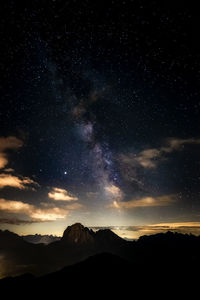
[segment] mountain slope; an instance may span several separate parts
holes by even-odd
[[[24,240],[24,238],[8,231],[0,231],[0,262],[1,266],[0,277],[22,274],[28,272],[37,275],[48,273],[62,268],[65,266],[74,264],[92,255],[99,253],[106,252],[119,254],[120,247],[127,243],[109,230],[102,230],[96,233],[79,223],[67,227],[61,239],[47,245],[30,243]]]
[[[20,296],[27,296],[30,292],[35,294],[35,298],[42,294],[45,298],[49,297],[66,297],[70,295],[77,296],[84,296],[93,298],[109,296],[114,297],[121,296],[124,298],[130,297],[134,299],[138,299],[144,295],[147,299],[151,296],[158,296],[158,299],[171,299],[169,298],[176,295],[178,296],[185,295],[187,290],[192,299],[193,292],[198,284],[198,278],[195,273],[198,268],[189,267],[185,268],[185,264],[180,268],[175,264],[169,264],[166,268],[154,261],[153,267],[149,268],[150,264],[145,265],[136,264],[109,253],[103,253],[88,258],[85,260],[74,265],[66,267],[56,272],[39,277],[34,277],[28,274],[14,278],[6,278],[0,281],[0,288],[8,290],[20,291]]]
[[[15,275],[22,274],[26,272],[32,272],[38,275],[38,265],[41,265],[41,273],[44,269],[42,262],[45,255],[45,249],[43,245],[35,245],[27,242],[21,237],[14,233],[7,231],[0,231],[0,277],[11,275]]]
[[[30,273],[39,276],[60,270],[66,266],[71,266],[88,258],[103,253],[111,254],[130,262],[139,275],[141,270],[144,270],[145,274],[149,276],[153,270],[157,269],[157,273],[167,270],[174,269],[179,270],[190,270],[200,268],[200,237],[190,235],[186,235],[168,232],[168,233],[142,237],[137,241],[129,242],[122,239],[109,230],[100,230],[95,232],[85,227],[78,222],[65,230],[61,239],[47,245],[41,244],[34,244],[24,241],[22,237],[7,231],[0,231],[0,277],[9,276],[14,276],[26,273]],[[103,269],[107,271],[106,265],[110,263],[102,263]],[[90,271],[95,274],[94,270]]]

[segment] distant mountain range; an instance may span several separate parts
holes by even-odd
[[[8,231],[0,231],[0,276],[9,278],[0,281],[0,284],[7,282],[25,281],[48,282],[46,281],[62,282],[67,280],[71,287],[74,285],[73,280],[84,283],[88,280],[95,282],[103,279],[118,284],[128,282],[130,285],[133,279],[136,282],[149,278],[153,279],[153,276],[162,277],[170,272],[170,277],[165,278],[165,280],[178,280],[188,273],[192,274],[199,270],[200,264],[200,237],[169,232],[148,236],[141,237],[136,241],[126,241],[107,229],[95,232],[80,224],[76,223],[65,230],[61,239],[47,244],[27,242],[24,238]],[[11,276],[18,276],[24,274],[33,274],[31,275],[25,275],[12,279]]]
[[[25,241],[35,244],[41,244],[39,243],[45,244],[46,244],[46,245],[59,240],[61,239],[61,236],[47,235],[36,234],[32,235],[26,235],[22,236]],[[136,239],[123,238],[124,240],[131,241],[135,241]],[[107,230],[106,228],[104,229],[99,229],[102,230]]]
[[[45,244],[49,244],[53,242],[57,241],[61,239],[61,237],[59,237],[51,235],[44,235],[36,234],[34,235],[27,235],[23,236],[23,239],[28,242],[35,244],[39,244],[41,243]]]

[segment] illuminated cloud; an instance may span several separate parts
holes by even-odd
[[[0,153],[0,169],[4,168],[8,163],[8,160],[5,153]]]
[[[67,190],[59,188],[54,187],[51,192],[48,193],[48,197],[53,199],[57,201],[57,200],[62,201],[77,201],[78,199],[78,198],[70,194]]]
[[[17,188],[22,190],[31,188],[30,185],[37,185],[38,187],[38,183],[37,183],[33,180],[28,177],[24,177],[20,176],[20,177],[14,175],[3,173],[1,174],[0,175],[0,189],[4,188],[5,187],[10,187]]]
[[[163,195],[165,196],[155,197],[144,197],[140,199],[135,199],[128,201],[124,202],[114,201],[113,202],[109,207],[117,209],[134,209],[140,207],[154,207],[168,206],[172,204],[176,201],[176,196],[174,195]]]
[[[39,185],[36,182],[28,177],[18,176],[19,175],[8,174],[14,172],[14,169],[10,168],[9,168],[4,169],[5,167],[9,162],[8,160],[8,156],[6,152],[6,150],[15,150],[23,146],[23,141],[13,136],[8,136],[10,137],[0,137],[0,169],[3,169],[3,173],[0,174],[0,189],[4,188],[5,187],[10,187],[17,188],[22,190],[30,188],[34,190],[35,189],[29,185]]]
[[[137,154],[133,153],[124,154],[120,155],[120,156],[119,160],[122,166],[122,168],[128,168],[130,174],[130,178],[134,177],[134,170],[130,170],[130,166],[133,168],[140,166],[144,168],[151,169],[156,168],[160,162],[166,160],[166,154],[172,153],[174,151],[179,151],[184,149],[184,145],[188,144],[192,145],[199,145],[200,143],[200,139],[191,138],[187,139],[172,138],[168,138],[165,142],[166,145],[159,148],[154,148],[146,149],[142,151]]]
[[[168,153],[166,152],[170,152],[178,150],[182,150],[184,149],[184,145],[188,144],[192,144],[196,145],[200,144],[200,139],[198,138],[179,139],[177,138],[168,138],[166,141],[166,146],[160,148],[161,150],[162,151]]]
[[[24,203],[20,201],[14,201],[10,200],[0,199],[0,211],[3,211],[15,213],[30,214],[34,208],[33,206],[27,203]]]
[[[16,149],[20,148],[23,144],[23,142],[19,139],[13,136],[8,136],[10,137],[0,137],[0,152],[3,152],[8,149]]]
[[[184,234],[189,234],[200,235],[200,222],[184,222],[178,223],[180,222],[176,222],[172,223],[164,223],[148,225],[132,226],[127,226],[129,227],[124,226],[113,228],[112,230],[117,234],[123,238],[136,239],[144,235],[150,235],[160,233],[165,233],[169,231],[174,232],[176,232]]]
[[[116,233],[118,235],[123,238],[132,239],[137,239],[141,236],[148,235],[150,235],[158,233],[164,233],[168,231],[177,232],[185,234],[187,234],[191,233],[195,235],[200,235],[200,222],[175,222],[171,223],[165,223],[141,225],[125,226],[119,226],[97,227],[89,227],[92,229],[96,231],[96,230],[105,229],[109,229]]]
[[[4,168],[8,163],[8,158],[6,153],[4,152],[7,150],[11,150],[9,149],[15,150],[23,146],[23,142],[19,139],[13,136],[8,136],[10,137],[0,137],[0,169]]]
[[[155,168],[160,160],[161,160],[162,151],[161,151],[158,149],[146,149],[148,150],[143,150],[135,159],[138,164],[145,168]]]
[[[123,198],[123,194],[119,187],[116,186],[112,184],[105,186],[104,188],[107,194],[112,198],[120,200]]]
[[[171,230],[171,229],[174,230],[179,228],[183,229],[184,228],[199,228],[200,230],[200,222],[169,222],[167,223],[162,223],[150,225],[147,227],[154,228],[158,228]]]
[[[58,219],[62,219],[66,217],[70,211],[75,210],[82,208],[81,204],[77,203],[70,205],[66,205],[62,207],[54,207],[50,204],[48,208],[48,203],[42,207],[37,207],[31,204],[26,203],[19,201],[8,200],[4,199],[0,199],[0,211],[4,213],[9,213],[14,214],[13,218],[9,218],[9,224],[16,224],[16,219],[18,223],[18,218],[16,218],[16,214],[25,215],[25,216],[30,218],[31,219],[23,222],[24,223],[40,222],[47,221],[53,221]],[[8,218],[2,218],[1,217],[0,222],[1,224],[4,220],[4,223],[8,223]]]
[[[30,213],[30,217],[34,219],[39,219],[41,221],[53,221],[58,219],[62,219],[66,217],[69,212],[68,211],[68,210],[62,208],[54,207],[55,208],[43,209],[35,209]]]
[[[11,168],[7,168],[2,171],[6,172],[11,173],[15,172],[15,170]]]

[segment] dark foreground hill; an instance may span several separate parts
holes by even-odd
[[[119,297],[136,299],[140,299],[144,296],[149,299],[153,296],[159,299],[170,299],[176,297],[188,296],[191,300],[198,289],[199,276],[194,271],[198,271],[198,267],[181,265],[168,264],[163,265],[153,261],[149,264],[141,264],[134,263],[109,253],[103,253],[88,258],[85,260],[74,265],[66,267],[58,271],[40,277],[36,277],[31,274],[26,274],[16,277],[5,278],[0,281],[0,286],[1,292],[6,291],[7,295],[19,295],[22,299],[30,296],[34,297],[57,298],[67,299],[72,296],[76,298],[77,296],[95,299],[101,297],[105,298],[110,297]]]
[[[52,243],[48,245],[36,245],[27,242],[17,235],[9,232],[0,232],[1,272],[10,277],[0,281],[0,286],[7,287],[17,286],[17,290],[24,291],[27,287],[31,292],[39,287],[43,287],[46,295],[51,294],[52,289],[58,291],[64,290],[67,293],[81,291],[90,293],[95,287],[97,295],[106,289],[115,294],[128,291],[134,293],[151,291],[154,292],[161,288],[163,295],[170,290],[175,289],[181,293],[190,286],[191,293],[196,285],[198,286],[200,263],[200,237],[169,232],[164,234],[158,234],[150,236],[143,236],[138,241],[128,242],[122,239],[109,230],[101,230],[96,233],[80,224],[74,224],[66,229],[61,240]]]

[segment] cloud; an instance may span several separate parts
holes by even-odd
[[[15,213],[22,214],[23,214],[29,217],[34,220],[45,221],[50,221],[58,219],[63,218],[69,213],[66,209],[54,207],[52,208],[38,208],[33,205],[19,201],[0,199],[0,211],[2,211],[17,214]]]
[[[6,154],[5,153],[1,153],[0,151],[0,169],[2,169],[8,164],[8,160]]]
[[[146,149],[148,150],[143,150],[135,159],[138,164],[145,168],[155,168],[160,160],[161,160],[162,151],[161,151],[158,149]]]
[[[16,201],[10,200],[0,199],[0,211],[5,211],[15,213],[21,213],[30,214],[34,207],[31,205],[27,203],[24,203],[20,201]]]
[[[152,169],[157,167],[159,163],[165,160],[166,160],[166,155],[175,151],[179,151],[184,149],[184,145],[188,144],[199,145],[200,143],[200,139],[196,138],[183,139],[175,138],[169,138],[165,140],[165,145],[160,147],[161,148],[152,148],[146,149],[142,151],[137,154],[135,153],[121,154],[119,158],[119,160],[122,166],[122,168],[125,168],[129,166],[129,173],[132,175],[133,172],[133,174],[130,178],[134,177],[134,172],[134,170],[130,170],[130,166],[133,168],[140,166],[147,169]]]
[[[28,220],[17,218],[9,217],[11,218],[0,218],[0,224],[5,224],[16,225],[29,224],[41,222],[38,220]]]
[[[118,235],[123,238],[132,239],[136,239],[144,235],[150,235],[158,233],[164,233],[168,231],[177,232],[185,234],[187,233],[187,234],[191,233],[196,235],[200,235],[200,222],[173,222],[169,223],[163,223],[147,225],[124,226],[119,226],[97,227],[89,227],[94,230],[105,229],[109,229],[116,233]]]
[[[135,199],[128,201],[124,202],[114,201],[113,202],[109,207],[117,209],[135,209],[139,207],[155,207],[168,206],[172,204],[176,201],[176,196],[174,195],[163,195],[165,196],[153,197],[144,197],[140,199]]]
[[[112,184],[105,186],[104,188],[107,194],[112,198],[114,198],[120,200],[123,198],[123,194],[119,187],[116,186]]]
[[[200,144],[200,139],[198,138],[178,139],[180,138],[168,138],[166,141],[167,145],[160,148],[162,152],[170,153],[170,152],[179,150],[183,149],[185,144],[191,144],[196,145]]]
[[[16,171],[12,168],[7,168],[3,170],[5,172],[12,173]]]
[[[10,174],[9,174],[4,173],[0,174],[0,189],[4,188],[5,187],[12,187],[17,188],[23,190],[31,188],[30,185],[37,185],[38,187],[38,183],[28,177],[24,177],[20,176],[20,177]]]
[[[62,219],[66,217],[68,215],[69,211],[65,208],[66,209],[62,208],[55,207],[51,208],[44,209],[36,208],[38,209],[33,209],[33,211],[31,211],[30,217],[34,219],[37,219],[41,221],[53,221],[58,219]]]
[[[7,150],[15,150],[23,146],[23,141],[13,136],[8,136],[10,137],[0,137],[0,169],[4,168],[8,163],[8,157],[6,153],[4,152]]]
[[[19,139],[13,136],[8,136],[10,137],[0,137],[0,152],[3,152],[8,149],[16,149],[20,148],[23,144],[22,140]]]
[[[29,186],[32,185],[39,185],[36,182],[28,177],[18,176],[19,175],[8,174],[14,172],[14,169],[10,168],[8,168],[4,169],[5,167],[9,162],[8,158],[8,154],[5,152],[8,150],[14,150],[18,149],[23,146],[23,141],[13,136],[10,136],[6,137],[0,137],[0,169],[3,169],[3,173],[0,174],[0,189],[4,188],[5,187],[12,187],[17,188],[22,190],[32,188],[30,189],[34,189],[35,188]]]
[[[175,222],[173,223],[164,223],[148,225],[130,226],[126,227],[126,226],[115,228],[112,230],[117,234],[118,234],[122,237],[132,239],[136,239],[144,235],[150,235],[160,233],[164,233],[169,231],[174,232],[178,232],[184,234],[189,234],[191,233],[195,235],[200,235],[200,222],[184,222],[178,223],[180,222]]]
[[[77,201],[78,199],[78,198],[70,194],[67,190],[59,188],[54,187],[51,192],[48,193],[49,198],[51,198],[55,200],[56,201]]]
[[[72,207],[66,207],[68,206],[62,207],[45,207],[39,208],[31,204],[26,203],[19,201],[8,200],[4,199],[0,199],[0,211],[8,213],[17,214],[22,214],[30,218],[31,218],[31,220],[26,222],[30,222],[51,221],[59,219],[64,218],[66,217],[70,210],[74,210],[80,208],[80,206]],[[16,217],[16,216],[12,217],[15,221]]]

